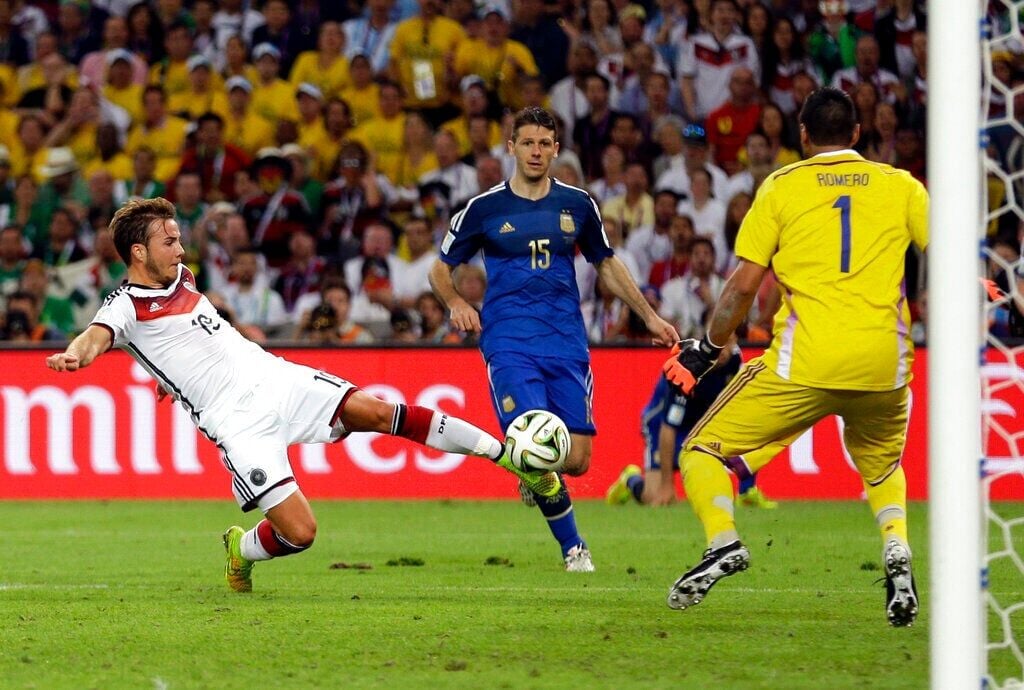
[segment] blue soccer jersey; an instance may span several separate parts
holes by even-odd
[[[590,361],[575,274],[574,259],[577,245],[587,261],[598,263],[613,255],[604,232],[599,210],[592,198],[584,191],[552,179],[550,192],[544,198],[534,201],[515,195],[505,181],[470,200],[464,210],[453,217],[450,230],[442,243],[441,260],[450,265],[465,263],[482,249],[488,282],[481,315],[482,331],[480,347],[486,360],[499,351],[567,358],[582,362]]]

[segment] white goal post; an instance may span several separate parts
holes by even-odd
[[[931,200],[928,269],[929,320],[928,327],[929,384],[928,393],[930,585],[928,594],[931,656],[931,686],[933,690],[962,690],[981,687],[985,675],[982,576],[984,557],[982,533],[980,387],[979,351],[983,343],[979,278],[979,228],[982,222],[981,127],[981,19],[985,0],[930,0],[928,4],[928,177]]]

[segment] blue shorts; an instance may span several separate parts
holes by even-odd
[[[543,409],[558,415],[565,423],[572,434],[596,435],[592,412],[593,377],[589,362],[581,362],[553,357],[535,357],[513,352],[497,352],[486,363],[494,410],[503,430],[520,414],[531,409]]]

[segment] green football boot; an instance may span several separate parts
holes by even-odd
[[[241,541],[245,534],[245,530],[239,526],[231,526],[223,535],[223,542],[226,553],[225,578],[230,588],[237,592],[252,592],[252,578],[251,574],[254,562],[243,557],[241,551]]]

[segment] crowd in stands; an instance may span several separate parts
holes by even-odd
[[[698,332],[736,260],[732,243],[759,184],[772,171],[802,158],[796,118],[803,100],[820,84],[847,89],[858,107],[862,134],[856,148],[866,157],[924,176],[927,36],[921,2],[913,0],[501,0],[91,0],[0,0],[0,288],[3,338],[9,341],[63,340],[79,332],[126,273],[106,225],[125,199],[164,196],[176,205],[188,265],[223,315],[254,340],[328,344],[468,342],[466,334],[452,331],[426,277],[450,219],[471,197],[509,177],[514,162],[505,149],[512,113],[525,106],[546,106],[559,119],[561,150],[551,174],[569,184],[588,189],[601,208],[609,240],[652,302],[687,337]],[[647,341],[643,326],[606,291],[580,257],[577,277],[589,335],[594,342]],[[766,283],[743,336],[765,342],[779,295]],[[458,287],[471,303],[481,304],[488,276],[473,263],[456,272]],[[909,255],[908,296],[924,307],[919,256]]]

